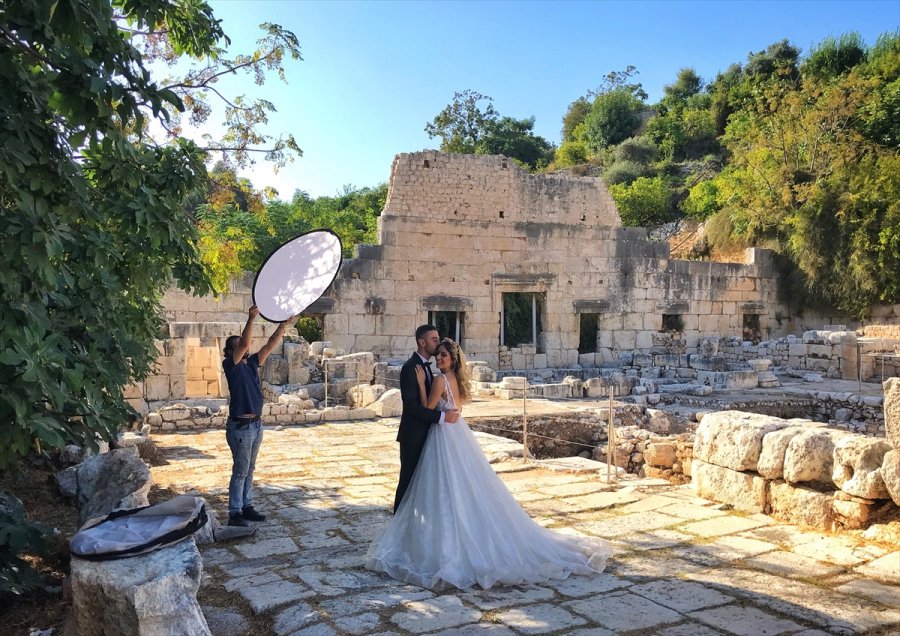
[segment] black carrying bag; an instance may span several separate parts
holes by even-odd
[[[70,541],[71,554],[79,558],[96,561],[118,559],[145,554],[185,539],[204,526],[209,521],[202,499],[198,497],[183,495],[162,503],[139,508],[115,511],[96,524],[77,533]]]

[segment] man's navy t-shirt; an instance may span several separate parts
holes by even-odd
[[[223,362],[223,368],[227,381],[230,393],[229,414],[230,418],[238,418],[249,414],[262,415],[263,398],[258,374],[259,362],[258,354],[253,354],[247,358],[246,363],[235,364],[231,357],[225,358]]]

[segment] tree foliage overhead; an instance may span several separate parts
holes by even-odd
[[[345,258],[351,256],[356,244],[377,242],[377,221],[387,197],[387,183],[373,188],[355,188],[347,185],[338,195],[313,198],[304,192],[297,192],[289,203],[273,199],[270,193],[257,192],[248,180],[238,178],[232,169],[219,165],[213,171],[216,177],[212,182],[216,191],[207,196],[207,201],[198,207],[196,214],[201,235],[200,246],[203,261],[211,273],[216,289],[225,290],[231,278],[243,272],[257,270],[267,256],[283,243],[303,233],[322,228],[333,230],[342,240]],[[231,184],[226,189],[221,184]]]
[[[225,35],[205,2],[179,3],[157,0],[54,2],[47,0],[14,0],[4,3],[0,39],[0,294],[5,310],[0,317],[0,368],[0,464],[24,454],[37,441],[54,448],[73,442],[95,447],[98,437],[111,438],[130,412],[121,394],[124,386],[149,374],[157,352],[153,343],[162,323],[159,296],[173,278],[182,288],[203,292],[209,289],[195,246],[196,230],[184,210],[185,201],[205,183],[204,156],[193,143],[179,139],[164,147],[141,140],[152,119],[164,121],[183,106],[177,94],[156,84],[143,66],[141,54],[116,25],[119,14],[139,29],[153,30],[162,24],[179,24],[168,36],[179,51],[192,55],[209,55]]]
[[[794,297],[812,304],[817,301],[858,315],[877,302],[894,303],[900,296],[896,273],[900,268],[900,242],[897,238],[900,225],[900,186],[898,148],[889,135],[872,135],[869,121],[886,121],[890,104],[882,99],[882,89],[900,78],[900,38],[891,35],[870,52],[868,62],[858,55],[829,55],[829,59],[861,60],[849,70],[844,63],[811,65],[817,71],[785,86],[780,76],[759,87],[752,102],[731,116],[725,137],[730,163],[716,179],[718,214],[729,216],[733,237],[746,244],[766,244],[787,255],[798,270],[800,284],[794,291]],[[818,61],[817,52],[833,47],[828,43],[814,52],[812,59]]]
[[[502,154],[515,160],[528,169],[533,170],[546,166],[553,158],[554,147],[547,140],[534,134],[534,118],[518,119],[501,115],[494,109],[492,98],[472,90],[454,93],[454,99],[430,122],[424,127],[430,138],[441,137],[441,150],[445,152],[468,154]],[[485,104],[482,111],[481,102]]]
[[[242,53],[229,58],[225,49],[217,46],[183,70],[185,65],[184,52],[171,35],[182,26],[177,23],[172,27],[167,23],[156,29],[126,28],[133,41],[142,50],[145,64],[164,64],[170,72],[182,71],[158,80],[161,86],[177,95],[185,107],[160,121],[167,139],[176,139],[184,133],[184,120],[194,127],[209,123],[211,116],[221,113],[222,122],[220,135],[204,134],[202,149],[228,166],[244,167],[255,162],[255,157],[260,156],[277,166],[282,166],[303,153],[291,133],[275,136],[262,131],[270,115],[277,108],[271,101],[257,96],[229,95],[220,85],[221,79],[241,74],[253,76],[255,86],[262,87],[271,72],[286,82],[284,59],[302,60],[296,35],[276,24],[264,23],[260,26],[264,35],[258,40],[256,49],[250,53]],[[182,11],[192,11],[195,5],[191,2],[179,4]],[[129,24],[134,20],[126,19]]]

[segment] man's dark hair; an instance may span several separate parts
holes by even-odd
[[[234,350],[240,340],[241,336],[235,335],[227,337],[223,351],[224,357],[228,358],[233,356]]]
[[[416,329],[415,333],[415,337],[417,341],[422,338],[424,338],[425,334],[431,331],[437,331],[436,327],[430,324],[423,324]]]

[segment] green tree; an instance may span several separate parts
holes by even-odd
[[[118,31],[110,2],[86,0],[76,4],[21,0],[6,3],[0,34],[0,120],[0,179],[2,267],[0,293],[7,309],[0,320],[0,374],[5,388],[0,397],[0,463],[24,454],[38,438],[44,446],[59,447],[71,441],[95,447],[98,437],[110,439],[130,411],[121,394],[125,384],[148,375],[156,355],[154,340],[163,321],[158,299],[173,277],[185,289],[208,291],[195,243],[197,235],[183,204],[205,184],[204,157],[194,144],[181,140],[165,148],[138,141],[150,120],[141,109],[147,104],[161,121],[183,105],[175,94],[152,83],[138,51]],[[207,4],[148,1],[123,3],[115,7],[138,26],[151,27],[166,21],[183,26],[169,35],[185,54],[207,55],[224,35]]]
[[[587,163],[589,159],[590,154],[586,146],[583,142],[575,140],[570,140],[562,143],[556,151],[554,161],[553,167],[558,168],[566,168]]]
[[[457,153],[475,153],[478,143],[486,133],[488,124],[496,121],[500,115],[493,109],[493,99],[470,89],[454,93],[453,99],[424,129],[430,138],[441,137],[441,151]],[[484,110],[479,104],[485,102]]]
[[[765,50],[749,54],[746,66],[746,74],[757,81],[763,81],[773,78],[784,80],[795,81],[799,79],[800,75],[798,64],[801,50],[793,45],[786,39],[770,44]]]
[[[721,208],[719,200],[719,188],[715,179],[707,179],[699,182],[690,189],[688,195],[681,203],[681,209],[689,216],[701,220],[703,220],[711,216]]]
[[[676,81],[672,84],[664,86],[664,91],[666,98],[673,101],[684,102],[690,97],[700,92],[703,88],[703,84],[702,80],[693,68],[680,68]]]
[[[278,167],[303,154],[292,134],[273,135],[262,132],[276,106],[265,98],[245,95],[232,95],[219,83],[224,79],[239,75],[253,76],[255,85],[262,87],[272,72],[286,82],[284,63],[286,59],[302,60],[296,35],[276,24],[264,23],[260,25],[264,35],[257,41],[257,48],[249,53],[241,53],[228,58],[226,48],[216,46],[198,60],[186,59],[181,48],[172,36],[182,28],[179,24],[160,23],[147,29],[127,23],[134,21],[126,15],[119,25],[142,52],[145,64],[169,68],[180,73],[158,78],[159,85],[177,95],[186,108],[174,111],[159,122],[167,140],[183,135],[185,119],[195,128],[207,123],[213,114],[221,114],[223,121],[218,135],[204,134],[201,146],[209,158],[217,158],[228,167],[244,167],[255,162],[255,157],[261,156]],[[190,11],[196,1],[179,2],[180,11]]]
[[[48,0],[9,0],[3,4],[0,28],[0,301],[5,308],[0,318],[0,465],[9,466],[32,448],[58,448],[72,442],[96,449],[98,439],[112,439],[133,412],[123,398],[123,387],[150,374],[157,354],[154,341],[163,323],[160,296],[174,281],[183,289],[206,293],[210,289],[196,246],[197,232],[184,207],[205,185],[204,155],[193,142],[177,139],[164,146],[147,141],[150,124],[164,122],[184,106],[176,93],[153,82],[140,53],[117,24],[123,19],[135,29],[150,31],[169,24],[169,40],[178,53],[191,56],[210,56],[225,37],[208,4],[198,1],[135,0],[59,2]],[[2,533],[0,544],[5,544],[11,535]]]
[[[545,167],[553,158],[554,148],[547,140],[533,133],[534,117],[520,120],[510,117],[502,117],[494,121],[487,122],[485,133],[475,146],[475,154],[505,155],[520,162],[531,170]]]
[[[632,91],[626,88],[617,88],[607,92],[599,94],[594,100],[589,114],[585,117],[581,131],[581,139],[594,154],[609,146],[617,144],[634,134],[640,125],[643,102],[634,95]]]
[[[861,315],[873,302],[897,302],[897,286],[892,281],[900,255],[895,237],[898,180],[891,172],[897,168],[895,149],[869,140],[865,134],[866,108],[892,78],[861,64],[838,78],[809,77],[786,91],[779,80],[761,87],[753,103],[732,115],[725,139],[732,157],[729,168],[716,180],[720,190],[717,200],[724,205],[718,215],[729,216],[733,237],[748,244],[772,246],[788,257],[797,269],[791,296],[797,301],[823,304]],[[895,63],[882,59],[883,68],[900,68],[900,57]]]
[[[826,80],[842,75],[865,60],[866,54],[865,46],[859,34],[854,31],[843,35],[839,38],[828,37],[811,50],[801,66],[801,71],[804,77]]]
[[[563,143],[574,141],[576,140],[576,129],[584,120],[591,109],[591,101],[586,97],[580,97],[569,105],[566,113],[563,117],[562,138]]]
[[[858,128],[866,138],[883,147],[900,150],[900,33],[883,34],[867,53],[867,60],[856,69],[859,75],[872,82],[873,89],[867,96],[866,101],[860,105]]]
[[[471,90],[454,93],[454,99],[424,128],[431,138],[441,137],[441,151],[468,154],[489,154],[504,155],[515,160],[528,169],[533,170],[545,167],[553,158],[554,147],[547,140],[534,134],[534,118],[518,119],[500,115],[493,107],[491,98]],[[487,102],[483,111],[479,102]]]
[[[198,208],[197,216],[201,234],[200,245],[204,262],[213,274],[214,283],[221,290],[235,275],[258,269],[267,256],[283,243],[303,233],[322,228],[333,230],[341,239],[345,257],[351,257],[356,244],[377,242],[377,219],[386,203],[387,183],[373,188],[355,188],[347,185],[337,196],[310,197],[307,193],[298,191],[289,202],[269,198],[263,200],[264,193],[242,191],[242,198],[249,197],[253,204],[244,210],[226,189],[216,196],[208,196],[208,202]],[[248,187],[245,180],[237,180]]]

